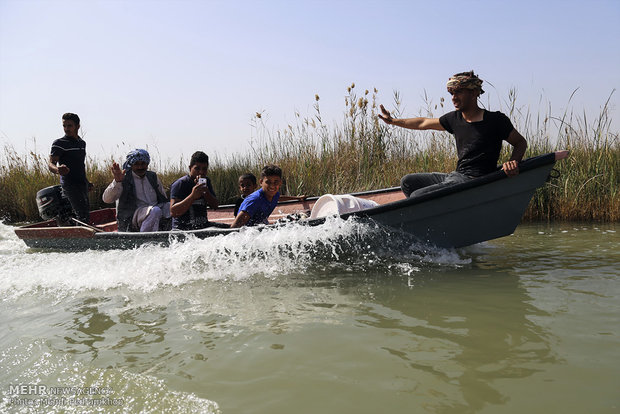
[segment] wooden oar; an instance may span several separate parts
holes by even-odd
[[[83,222],[75,218],[72,218],[70,219],[82,226],[84,226],[93,230],[96,232],[102,232],[104,231],[100,229],[89,224]]]

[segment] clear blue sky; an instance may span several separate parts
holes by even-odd
[[[252,135],[251,120],[256,111],[265,111],[269,127],[279,129],[294,121],[294,112],[311,113],[315,94],[320,94],[322,113],[333,122],[342,118],[346,88],[353,81],[360,90],[378,88],[380,101],[391,105],[393,90],[399,90],[408,116],[415,116],[423,105],[424,90],[436,103],[441,97],[448,98],[444,84],[452,73],[473,69],[489,84],[484,99],[497,111],[513,86],[518,90],[518,104],[538,110],[541,99],[560,115],[573,91],[580,88],[570,104],[576,111],[596,115],[613,89],[620,87],[620,1],[412,1],[162,1],[121,1],[0,0],[0,144],[12,144],[19,153],[31,150],[46,154],[53,139],[63,136],[60,117],[66,111],[80,114],[89,154],[100,156],[124,153],[129,147],[157,147],[162,157],[175,161],[199,149],[222,156],[246,152]],[[613,115],[618,118],[619,91],[612,96]]]

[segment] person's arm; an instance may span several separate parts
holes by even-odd
[[[240,211],[231,225],[231,228],[236,228],[244,226],[249,221],[251,217],[250,214],[245,211]]]
[[[104,191],[102,195],[102,199],[104,203],[112,204],[113,203],[120,198],[121,194],[122,194],[123,186],[122,182],[118,182],[115,180],[113,180]]]
[[[379,118],[389,125],[393,125],[408,129],[421,130],[426,130],[430,129],[434,130],[443,131],[446,129],[441,125],[439,118],[426,118],[422,117],[397,119],[392,117],[390,113],[380,104],[381,113],[378,114]]]
[[[527,148],[527,142],[523,136],[515,129],[513,129],[505,140],[513,146],[513,150],[509,161],[505,162],[502,167],[502,170],[510,177],[518,175],[519,173],[518,163],[521,161],[524,155]]]
[[[58,165],[59,160],[60,156],[58,155],[50,155],[50,157],[48,163],[48,167],[49,171],[55,174],[63,175],[63,176],[69,173],[70,169],[64,164]]]
[[[124,172],[120,168],[119,164],[114,162],[110,169],[114,176],[114,180],[110,184],[104,191],[102,198],[105,203],[113,203],[120,198],[123,188],[122,182],[124,178]]]
[[[181,216],[187,212],[191,206],[194,201],[202,197],[203,197],[203,192],[206,191],[205,186],[196,183],[191,192],[188,196],[183,199],[173,198],[171,196],[170,205],[170,212],[172,217],[177,217]]]

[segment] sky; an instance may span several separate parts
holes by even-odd
[[[335,124],[343,119],[346,88],[354,82],[359,93],[377,88],[379,101],[391,107],[394,91],[399,91],[405,116],[418,116],[427,96],[436,104],[442,97],[448,101],[445,111],[452,110],[444,84],[453,73],[474,69],[485,82],[484,103],[492,110],[504,110],[510,89],[517,90],[517,104],[536,113],[550,110],[558,115],[568,108],[591,118],[599,114],[609,95],[614,129],[619,130],[618,110],[620,79],[620,0],[600,1],[387,1],[314,0],[310,1],[114,0],[105,1],[27,0],[0,0],[0,146],[10,145],[19,153],[35,152],[48,155],[52,141],[63,135],[61,116],[67,111],[79,114],[89,155],[104,158],[124,153],[133,148],[149,148],[154,155],[173,163],[199,149],[223,160],[234,154],[247,154],[259,134],[253,123],[255,114],[261,111],[266,128],[279,131],[295,121],[295,113],[311,116],[317,93],[325,121]]]

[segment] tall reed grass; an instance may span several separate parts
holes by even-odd
[[[252,120],[253,134],[249,151],[229,155],[226,159],[211,159],[209,175],[222,203],[232,203],[237,196],[237,177],[249,170],[258,176],[263,165],[273,163],[280,165],[285,172],[285,193],[313,195],[345,193],[398,185],[401,177],[407,173],[428,171],[447,172],[455,168],[457,159],[453,137],[447,133],[434,131],[413,131],[385,125],[378,117],[377,89],[358,92],[353,83],[345,94],[343,120],[327,125],[321,112],[320,99],[316,94],[312,112],[306,116],[296,112],[293,121],[283,129],[272,129],[266,121],[264,113],[256,113]],[[525,215],[525,220],[569,220],[620,221],[620,133],[611,130],[610,96],[597,117],[590,121],[584,116],[570,112],[554,115],[550,106],[542,113],[532,113],[529,107],[519,107],[515,91],[511,90],[505,102],[500,109],[510,117],[515,127],[528,141],[527,157],[563,149],[571,150],[569,158],[556,164],[557,177],[537,191]],[[57,184],[58,178],[47,171],[47,157],[33,152],[22,156],[9,146],[4,146],[4,158],[0,160],[0,216],[7,222],[33,221],[39,218],[34,196],[39,189]],[[91,209],[102,208],[101,194],[112,178],[108,168],[112,158],[101,160],[89,157],[87,161],[87,174],[94,187],[90,195]],[[391,112],[397,117],[423,116],[436,117],[452,108],[444,108],[443,98],[435,105],[427,97],[425,106],[415,115],[403,113],[400,95],[394,92]],[[156,171],[167,188],[178,178],[187,173],[188,167],[183,159],[173,165],[154,164],[152,169]],[[499,161],[509,159],[510,146],[505,144]]]

